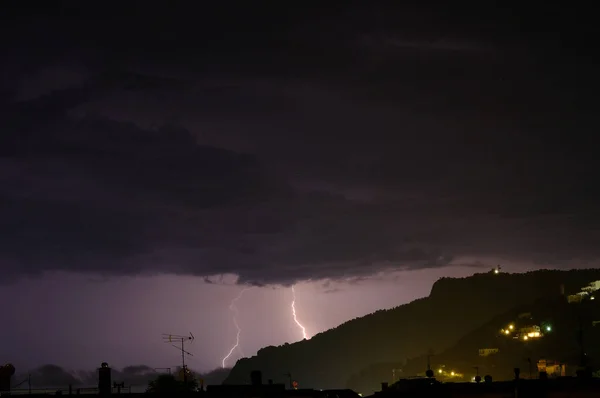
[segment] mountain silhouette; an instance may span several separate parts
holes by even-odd
[[[238,360],[224,383],[229,384],[248,383],[248,376],[252,370],[261,370],[265,379],[271,379],[275,382],[289,383],[289,374],[303,388],[339,388],[347,385],[352,377],[372,365],[381,363],[402,364],[408,359],[418,357],[428,352],[439,353],[449,349],[470,333],[520,306],[531,304],[541,299],[558,299],[563,291],[567,294],[574,294],[593,281],[600,279],[600,269],[566,271],[542,270],[519,274],[496,273],[492,272],[474,275],[466,278],[442,278],[434,284],[429,296],[389,310],[382,310],[348,322],[306,340],[277,347],[271,346],[259,350],[256,356]]]

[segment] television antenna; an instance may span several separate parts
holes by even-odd
[[[193,342],[195,338],[191,332],[190,332],[189,336],[182,335],[166,334],[162,334],[163,342],[169,343],[174,347],[178,349],[181,353],[182,361],[182,367],[184,382],[187,382],[187,371],[185,363],[185,355],[193,356],[193,354],[185,350],[185,342]],[[172,343],[178,343],[181,345],[176,345]]]

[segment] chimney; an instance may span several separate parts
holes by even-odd
[[[381,385],[381,391],[384,391],[388,389],[388,383],[386,382],[382,382]]]
[[[254,370],[256,371],[252,371],[250,375],[251,380],[251,384],[254,386],[258,386],[262,385],[262,375],[261,371]]]
[[[107,363],[103,362],[98,370],[99,377],[98,388],[98,395],[102,396],[106,396],[111,395],[112,391],[111,369]]]

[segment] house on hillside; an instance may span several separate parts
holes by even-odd
[[[572,304],[573,303],[578,303],[582,302],[584,298],[587,294],[587,292],[580,292],[573,295],[569,295],[567,298],[568,303]]]
[[[595,281],[582,288],[581,291],[575,294],[567,296],[568,303],[579,303],[586,299],[594,300],[594,295],[592,294],[600,289],[600,281]]]
[[[544,359],[540,359],[537,364],[538,372],[545,372],[550,377],[566,377],[566,368],[565,364],[560,363],[556,361],[548,360]]]
[[[540,326],[538,325],[532,325],[520,328],[518,333],[515,338],[520,338],[524,340],[533,339],[543,337]]]
[[[497,348],[482,348],[480,349],[479,350],[479,356],[484,357],[486,357],[495,354],[499,352],[499,349]]]
[[[600,290],[600,281],[595,281],[593,282],[592,282],[587,286],[583,288],[582,287],[582,291],[590,293],[590,294],[598,290]]]

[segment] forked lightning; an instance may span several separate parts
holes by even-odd
[[[297,317],[295,305],[296,299],[295,290],[293,285],[291,288],[293,296],[293,299],[291,305],[292,313],[294,321],[301,330],[304,339],[310,339],[310,336],[307,334],[306,329],[299,321]]]
[[[249,288],[244,288],[231,302],[229,307],[233,314],[233,323],[237,330],[236,335],[236,342],[231,348],[227,355],[222,359],[222,368],[226,368],[226,362],[231,356],[237,348],[243,358],[244,355],[240,345],[240,338],[242,330],[239,325],[237,320],[238,310],[235,304],[242,296],[245,291],[249,290]]]

